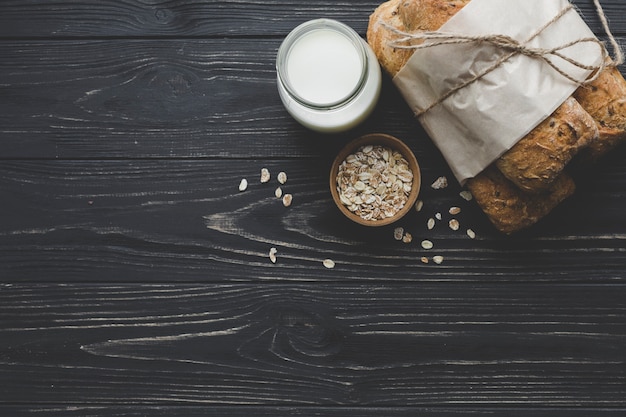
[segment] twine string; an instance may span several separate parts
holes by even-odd
[[[400,37],[390,43],[390,46],[400,49],[418,50],[444,45],[473,43],[493,45],[507,52],[486,69],[446,92],[436,101],[429,106],[416,113],[417,118],[428,112],[459,91],[476,82],[500,67],[511,58],[520,54],[543,61],[563,77],[580,86],[593,82],[608,65],[615,66],[624,63],[624,55],[617,41],[610,31],[607,18],[598,0],[594,0],[598,14],[614,50],[615,58],[610,62],[610,57],[603,43],[594,37],[582,38],[551,48],[535,48],[526,45],[575,8],[571,4],[565,7],[551,20],[542,26],[523,42],[518,41],[508,36],[498,34],[477,36],[431,31],[424,31],[412,33],[399,30],[385,23],[381,23],[388,29]],[[591,43],[598,46],[602,57],[601,63],[597,65],[588,65],[567,56],[562,53],[566,49],[582,43]],[[592,76],[584,80],[579,80],[554,63],[550,57],[556,57],[565,61],[578,68],[593,72]],[[416,44],[415,41],[430,41]]]
[[[614,55],[612,66],[618,66],[624,63],[624,53],[621,47],[612,33],[610,29],[609,23],[605,13],[600,3],[600,0],[593,0],[596,8],[597,13],[603,26],[603,28],[608,37],[613,49]]]

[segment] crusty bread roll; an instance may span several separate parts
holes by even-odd
[[[599,129],[599,139],[591,143],[583,152],[582,157],[591,162],[596,161],[621,142],[626,141],[626,81],[618,69],[613,66],[606,69],[593,81],[588,85],[582,86],[574,93],[574,97],[578,100],[581,105],[595,120]]]
[[[413,55],[413,50],[395,48],[390,45],[398,36],[382,26],[382,23],[406,32],[436,30],[467,4],[471,0],[454,0],[450,1],[434,0],[423,0],[419,1],[411,0],[390,0],[380,5],[370,17],[367,32],[367,41],[375,52],[381,65],[393,78]]]
[[[626,137],[626,83],[617,69],[607,69],[588,87],[581,87],[573,98],[568,99],[547,119],[538,126],[491,166],[475,178],[468,180],[467,186],[476,197],[476,201],[496,227],[504,233],[513,233],[534,224],[575,191],[575,183],[563,170],[572,158],[583,149],[588,149],[595,157]],[[400,36],[384,25],[390,26],[403,32],[432,31],[438,30],[446,21],[472,0],[389,0],[378,7],[370,17],[367,33],[367,39],[384,70],[393,78],[412,56],[413,50],[393,47],[392,42]]]
[[[531,192],[541,192],[547,189],[579,150],[597,138],[598,130],[593,120],[574,99],[563,104],[551,117],[553,122],[539,124],[530,134],[523,138],[498,161],[498,167],[507,178],[524,190]],[[429,31],[436,31],[451,17],[464,7],[471,0],[390,0],[378,7],[370,17],[367,35],[367,40],[376,54],[382,66],[393,78],[412,56],[413,50],[394,48],[391,43],[400,37],[383,24],[389,25],[404,32]],[[546,158],[546,149],[550,154]]]
[[[560,174],[544,193],[525,193],[504,177],[498,169],[493,165],[467,183],[468,187],[478,204],[498,230],[504,233],[509,234],[519,231],[536,223],[550,212],[565,199],[575,192],[575,182],[565,173]]]
[[[519,188],[528,192],[542,192],[550,188],[552,184],[578,152],[585,147],[597,141],[599,133],[595,120],[588,114],[574,98],[570,97],[552,114],[496,161],[496,165],[501,172]]]

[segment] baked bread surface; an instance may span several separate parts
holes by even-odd
[[[374,51],[382,67],[393,78],[407,62],[413,54],[413,50],[395,48],[389,44],[399,37],[384,26],[387,25],[404,32],[430,31],[437,30],[455,14],[465,6],[471,0],[455,0],[451,1],[433,0],[391,0],[382,4],[370,15],[367,33],[367,40]]]
[[[541,123],[530,133],[519,141],[498,165],[503,174],[510,180],[528,192],[542,192],[547,189],[577,152],[597,137],[598,133],[592,122],[590,129],[562,129],[563,126],[585,127],[591,119],[577,103],[565,103],[557,109],[553,118],[559,127],[557,133],[551,123]],[[393,78],[412,56],[413,50],[392,47],[392,42],[401,37],[388,27],[409,33],[420,31],[434,31],[439,29],[443,24],[464,7],[470,0],[447,1],[441,0],[391,0],[378,7],[370,17],[367,34],[367,38],[382,66]],[[576,116],[586,120],[581,123],[571,123]],[[546,158],[540,149],[549,150],[550,157]],[[534,156],[540,156],[539,161]]]
[[[611,66],[599,74],[598,78],[587,85],[581,87],[573,94],[585,110],[595,119],[599,132],[599,139],[594,141],[585,149],[583,157],[589,162],[594,162],[621,143],[626,141],[626,81],[620,72],[615,66]]]
[[[469,180],[467,186],[477,196],[476,200],[495,226],[504,233],[511,233],[532,225],[548,213],[558,204],[574,192],[575,186],[573,181],[563,170],[581,149],[589,149],[594,155],[604,153],[626,137],[626,83],[617,69],[606,69],[589,89],[580,88],[574,98],[568,99],[548,118],[537,126],[490,167],[473,179]],[[368,42],[374,51],[383,69],[393,78],[412,56],[413,50],[393,47],[391,43],[400,37],[391,27],[403,32],[436,31],[471,0],[446,1],[442,0],[389,0],[378,7],[370,16],[367,37]]]
[[[570,97],[550,116],[496,161],[497,168],[518,187],[526,192],[543,192],[548,189],[576,154],[582,149],[597,141],[599,135],[599,131],[595,121],[574,98]]]
[[[468,188],[481,208],[497,229],[506,234],[517,232],[536,223],[544,217],[563,201],[575,192],[575,184],[572,178],[564,172],[558,176],[544,193],[536,193],[530,194],[522,191],[506,178],[502,174],[495,166],[491,166],[467,183]]]

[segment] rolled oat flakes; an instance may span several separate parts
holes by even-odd
[[[361,148],[356,152],[347,156],[345,160],[340,164],[336,181],[337,191],[343,205],[363,219],[369,221],[377,221],[392,217],[402,210],[408,201],[408,197],[412,189],[414,176],[407,161],[401,153],[384,146],[376,145],[377,146],[368,145]]]

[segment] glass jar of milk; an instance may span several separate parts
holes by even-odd
[[[344,131],[352,128],[367,118],[376,105],[380,93],[381,83],[381,71],[376,56],[367,43],[350,27],[338,21],[329,19],[316,19],[304,23],[294,29],[285,39],[279,49],[276,63],[279,94],[284,105],[293,118],[303,125],[314,130],[327,133]]]

